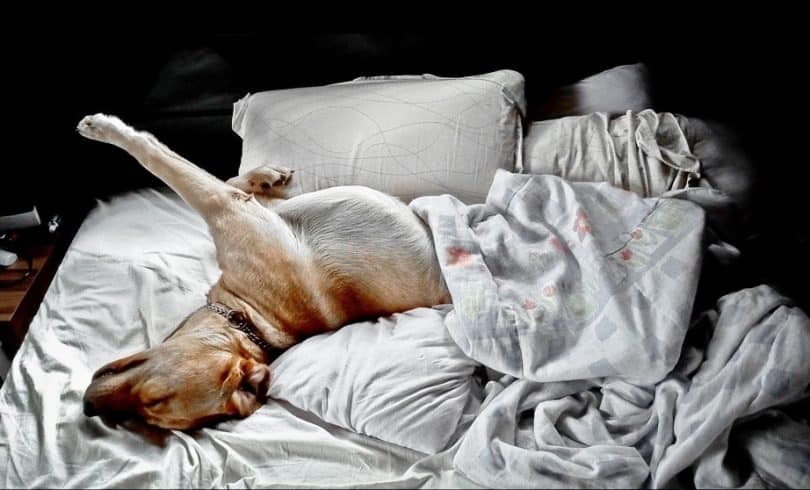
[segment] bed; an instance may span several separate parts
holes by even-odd
[[[3,390],[2,409],[4,452],[3,486],[50,487],[207,487],[326,486],[467,486],[473,484],[451,470],[445,455],[430,456],[340,429],[281,402],[265,406],[261,412],[241,422],[230,422],[197,434],[172,438],[164,448],[153,445],[134,432],[109,428],[83,416],[80,400],[94,368],[101,361],[160,342],[191,309],[202,305],[207,287],[217,276],[213,245],[203,221],[170,190],[149,189],[120,196],[98,206],[88,217],[73,242],[40,309]]]
[[[356,182],[378,188],[405,200],[430,228],[454,303],[351,327],[303,342],[275,361],[272,400],[252,416],[190,433],[176,431],[161,445],[82,414],[81,398],[96,367],[160,343],[190,311],[204,304],[206,291],[218,276],[213,243],[201,218],[167,188],[142,188],[99,199],[75,236],[15,359],[0,395],[0,481],[5,487],[330,487],[706,487],[809,486],[810,480],[810,427],[803,412],[810,380],[810,319],[790,299],[766,284],[724,291],[707,271],[733,271],[738,258],[736,219],[750,199],[750,169],[740,160],[728,165],[729,145],[703,120],[650,110],[643,65],[624,65],[560,89],[540,116],[527,110],[523,75],[510,69],[464,77],[411,76],[361,77],[313,90],[297,88],[233,96],[232,130],[242,138],[240,175],[273,158],[302,170],[299,192]],[[452,126],[424,118],[426,110],[454,115]],[[339,127],[319,125],[320,120],[355,121]],[[414,112],[387,110],[393,99]],[[403,112],[421,123],[401,125]],[[401,358],[421,361],[404,369]],[[377,152],[383,134],[388,152]],[[318,378],[327,365],[331,375]]]

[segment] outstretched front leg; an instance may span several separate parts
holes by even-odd
[[[149,133],[135,130],[116,117],[102,114],[83,117],[76,129],[84,137],[120,147],[129,153],[148,170],[168,185],[209,222],[232,207],[233,202],[250,200],[250,194],[225,183],[172,151]]]

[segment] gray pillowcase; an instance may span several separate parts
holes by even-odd
[[[701,162],[701,172],[704,178],[715,188],[719,189],[732,198],[742,210],[746,210],[750,204],[752,195],[754,167],[751,159],[746,153],[740,143],[738,137],[728,127],[716,122],[690,117],[685,128],[687,139],[694,154]]]
[[[548,119],[602,112],[612,115],[621,114],[629,110],[638,112],[653,107],[649,83],[649,75],[646,66],[640,63],[614,67],[581,80],[575,83],[558,88],[541,109],[537,119]]]

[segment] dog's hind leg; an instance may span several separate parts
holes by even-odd
[[[84,137],[120,147],[132,155],[139,163],[169,186],[208,221],[231,207],[231,203],[250,200],[249,194],[222,181],[175,153],[149,133],[135,130],[116,117],[100,114],[83,117],[76,129]]]
[[[293,197],[289,185],[295,171],[286,167],[276,167],[268,165],[264,165],[253,170],[245,174],[227,180],[226,183],[253,195],[266,207],[271,207],[286,199]]]

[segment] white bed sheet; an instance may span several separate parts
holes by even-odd
[[[162,448],[125,429],[109,427],[98,419],[83,416],[81,399],[95,369],[110,361],[160,343],[186,314],[203,303],[205,292],[218,275],[213,244],[202,219],[169,190],[144,189],[101,202],[83,224],[70,247],[34,319],[0,393],[0,484],[4,487],[322,487],[473,487],[477,486],[452,469],[457,444],[433,457],[332,426],[281,402],[273,401],[245,420],[225,422],[192,435],[176,431]]]

